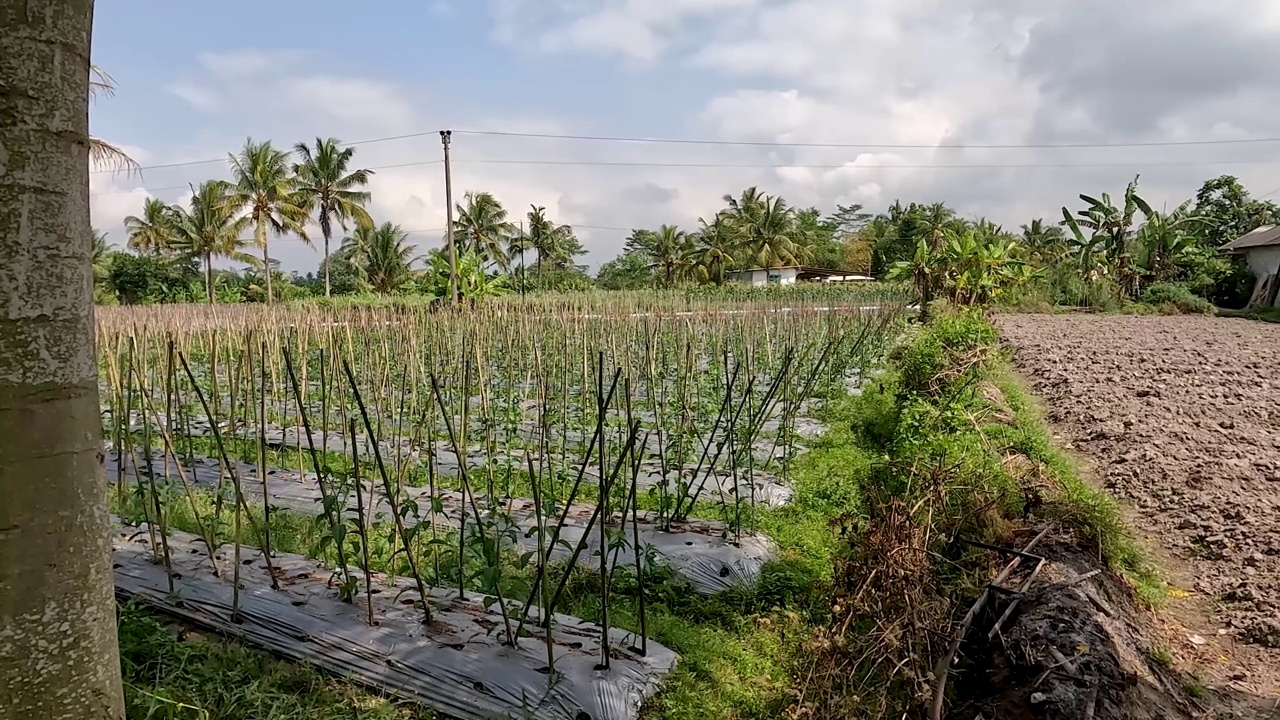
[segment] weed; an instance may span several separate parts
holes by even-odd
[[[1069,461],[1054,448],[1042,421],[999,357],[995,329],[976,313],[943,310],[890,353],[890,369],[863,388],[862,396],[848,400],[848,430],[828,434],[851,457],[864,463],[843,496],[851,499],[840,521],[844,548],[837,556],[830,601],[831,625],[812,645],[799,695],[803,698],[799,711],[814,717],[886,717],[911,713],[932,694],[933,661],[943,653],[937,639],[948,635],[955,612],[985,586],[992,574],[992,557],[955,541],[963,538],[1003,543],[1033,507],[1073,528],[1113,566],[1130,576],[1143,597],[1156,597],[1161,584],[1122,521],[1116,504],[1084,482]],[[1007,461],[1014,456],[1024,457],[1048,491],[1025,484],[1022,472]]]
[[[1183,678],[1182,685],[1185,692],[1194,699],[1203,699],[1208,697],[1211,693],[1204,671],[1200,668],[1196,668]]]
[[[1150,661],[1159,666],[1166,669],[1173,669],[1175,660],[1170,649],[1167,645],[1159,644],[1145,646],[1141,649],[1143,653]]]

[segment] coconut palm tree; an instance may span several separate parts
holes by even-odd
[[[760,197],[758,203],[744,207],[745,213],[733,221],[740,238],[747,262],[751,265],[768,268],[799,264],[810,256],[801,230],[795,220],[795,213],[782,198],[765,195]]]
[[[528,231],[521,240],[520,247],[537,252],[536,271],[541,280],[544,265],[549,264],[553,267],[562,267],[571,262],[574,256],[583,252],[581,245],[573,235],[572,227],[565,225],[557,225],[547,217],[544,207],[531,205],[531,209],[528,215]]]
[[[466,192],[463,203],[456,204],[456,218],[454,222],[454,234],[460,253],[471,253],[486,261],[494,262],[503,272],[509,271],[511,264],[507,249],[516,232],[515,226],[507,219],[508,213],[490,192]]]
[[[1043,219],[1038,218],[1029,223],[1021,226],[1020,240],[1027,249],[1036,255],[1043,264],[1053,264],[1061,260],[1067,250],[1065,234],[1060,225],[1047,225]]]
[[[692,253],[695,264],[705,279],[713,281],[717,284],[723,284],[725,270],[735,265],[736,240],[728,216],[723,212],[717,214],[709,224],[704,218],[699,218],[700,229],[696,234],[696,239]]]
[[[728,208],[724,210],[727,228],[731,229],[737,254],[750,265],[765,267],[776,267],[800,263],[810,256],[807,237],[796,220],[796,213],[782,198],[760,193],[755,186],[745,189],[738,198],[728,195],[723,196]]]
[[[348,220],[361,226],[372,227],[373,222],[364,206],[370,200],[370,193],[360,189],[367,185],[374,171],[364,169],[348,170],[354,153],[354,148],[342,148],[336,138],[323,139],[316,137],[314,150],[304,143],[297,143],[294,148],[300,159],[293,167],[297,182],[297,191],[306,201],[309,210],[314,209],[324,242],[324,275],[325,297],[331,294],[329,269],[330,243],[334,220],[346,232]]]
[[[756,186],[751,186],[742,192],[739,198],[727,194],[722,197],[727,204],[727,211],[729,217],[740,219],[755,214],[768,196],[760,192]]]
[[[128,233],[127,247],[141,254],[161,255],[170,250],[176,238],[175,226],[177,219],[176,209],[157,198],[149,198],[145,201],[141,217],[131,215],[124,218],[124,225]]]
[[[1029,248],[1033,250],[1045,247],[1061,240],[1065,237],[1061,227],[1056,225],[1046,225],[1043,218],[1035,218],[1030,223],[1021,225],[1021,242]]]
[[[175,220],[173,249],[201,260],[204,264],[206,291],[209,304],[215,302],[212,265],[213,259],[225,257],[244,262],[252,261],[242,250],[247,242],[241,236],[252,225],[252,216],[239,215],[228,200],[230,188],[225,181],[210,180],[193,189],[188,210],[174,205]]]
[[[304,225],[309,215],[308,198],[298,192],[298,182],[291,172],[288,153],[274,148],[269,142],[255,143],[250,137],[239,155],[229,155],[229,163],[233,178],[227,201],[234,210],[245,212],[253,224],[255,244],[262,249],[262,267],[270,267],[271,263],[267,235],[293,233],[309,244]],[[271,277],[266,274],[267,304],[273,300]]]
[[[941,253],[949,229],[955,229],[956,213],[943,203],[936,203],[922,207],[922,214],[918,222],[918,232],[925,240],[931,253],[937,254]]]
[[[340,252],[355,268],[362,281],[378,294],[388,294],[412,280],[415,275],[414,266],[422,257],[412,255],[415,247],[407,243],[408,234],[398,225],[386,222],[377,227],[356,227],[350,236],[344,239]]]
[[[626,245],[627,250],[641,254],[646,259],[649,269],[658,271],[662,286],[671,287],[691,263],[691,253],[693,246],[687,234],[676,226],[663,225],[657,230],[635,230]]]
[[[0,632],[4,637],[0,658],[0,716],[8,718],[125,717],[116,638],[108,522],[100,461],[102,426],[98,413],[92,296],[87,285],[90,211],[86,198],[90,166],[87,159],[88,99],[81,81],[88,76],[93,3],[89,0],[38,3],[0,2],[0,155],[0,294],[0,457],[0,527]]]

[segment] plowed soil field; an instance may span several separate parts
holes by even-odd
[[[1046,415],[1061,445],[1081,456],[1096,481],[1124,503],[1133,527],[1165,565],[1175,589],[1164,615],[1169,619],[1171,649],[1179,662],[1203,672],[1210,684],[1222,691],[1269,699],[1280,693],[1280,326],[1246,320],[1196,316],[1162,317],[1083,315],[999,316],[1003,340],[1014,349],[1014,366],[1046,406]]]

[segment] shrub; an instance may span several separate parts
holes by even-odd
[[[1242,309],[1247,303],[1254,287],[1255,277],[1249,269],[1243,257],[1239,256],[1227,258],[1216,256],[1212,261],[1204,264],[1202,271],[1192,276],[1187,284],[1195,292],[1219,307]]]
[[[1174,283],[1156,283],[1145,289],[1141,297],[1142,302],[1162,308],[1173,308],[1182,313],[1195,314],[1213,314],[1214,306],[1206,300],[1196,295],[1183,285]]]
[[[895,356],[900,375],[902,392],[911,395],[935,395],[949,392],[966,379],[971,370],[984,364],[989,354],[988,350],[996,345],[998,337],[994,327],[985,321],[978,310],[959,311],[952,309],[945,309],[937,314],[931,322],[910,342],[899,348]]]

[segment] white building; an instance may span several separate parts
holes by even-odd
[[[775,268],[755,268],[726,272],[724,277],[728,281],[739,282],[759,286],[775,284],[782,285],[791,285],[799,281],[826,282],[869,282],[875,280],[870,276],[851,274],[846,271],[839,271],[799,266],[787,266]]]
[[[1256,277],[1255,286],[1247,307],[1268,307],[1280,305],[1278,294],[1280,290],[1280,226],[1269,225],[1260,227],[1223,246],[1224,251],[1243,255],[1250,270]]]

